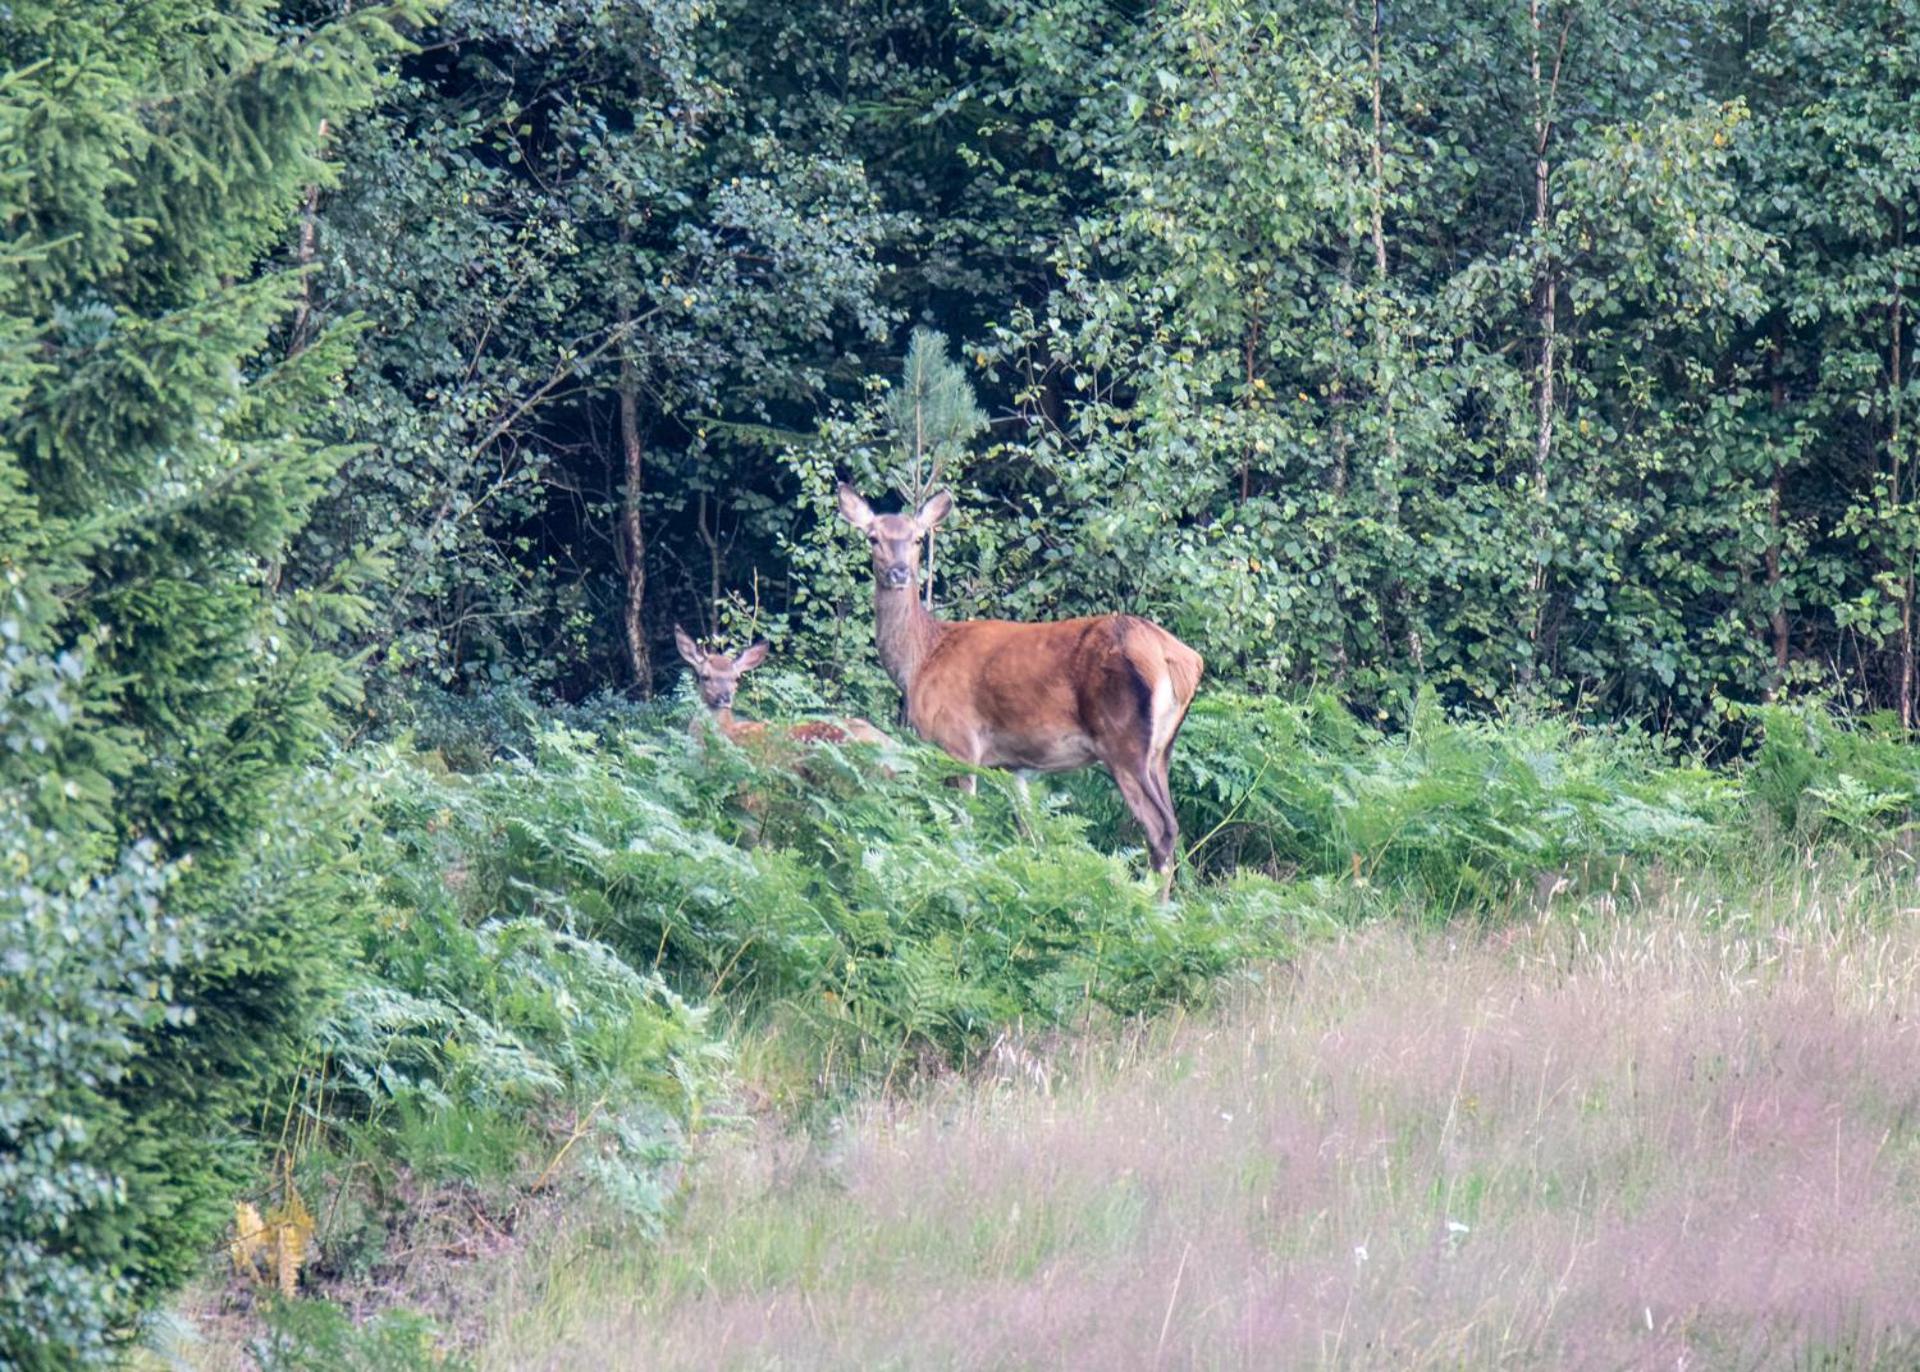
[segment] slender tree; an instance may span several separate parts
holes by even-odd
[[[899,384],[887,397],[886,409],[900,453],[894,484],[907,508],[920,509],[935,492],[956,477],[968,443],[984,429],[987,418],[978,405],[964,368],[947,357],[947,338],[937,331],[917,327],[911,334]],[[934,606],[935,558],[935,531],[929,530],[924,595],[927,609]]]

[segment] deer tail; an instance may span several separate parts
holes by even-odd
[[[1149,736],[1149,748],[1154,756],[1166,751],[1181,726],[1198,686],[1204,666],[1202,656],[1156,625],[1130,616],[1127,659],[1139,684]]]
[[[1169,634],[1170,641],[1166,646],[1164,654],[1174,693],[1184,709],[1190,704],[1196,693],[1204,670],[1204,660],[1200,654]]]

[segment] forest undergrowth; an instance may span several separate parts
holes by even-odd
[[[154,1324],[148,1343],[196,1366],[379,1366],[452,1357],[561,1367],[608,1317],[595,1294],[644,1272],[662,1340],[644,1364],[702,1363],[704,1329],[755,1366],[781,1300],[817,1298],[816,1276],[850,1299],[843,1339],[818,1344],[818,1364],[887,1357],[874,1338],[912,1313],[843,1265],[872,1242],[780,1201],[746,1224],[734,1169],[778,1166],[828,1174],[909,1120],[989,1119],[1014,1082],[1038,1111],[1065,1089],[1089,1111],[1147,1089],[1128,1074],[1184,1073],[1186,1033],[1246,1042],[1363,1007],[1374,991],[1400,1004],[1454,959],[1489,979],[1477,994],[1563,1001],[1576,971],[1631,960],[1633,942],[1722,964],[1811,940],[1856,970],[1853,936],[1878,941],[1870,986],[1829,978],[1834,995],[1869,995],[1896,970],[1907,817],[1920,790],[1920,750],[1811,708],[1760,711],[1753,755],[1730,768],[1673,755],[1643,733],[1578,727],[1555,716],[1467,722],[1419,704],[1406,731],[1388,737],[1327,698],[1292,703],[1222,694],[1201,701],[1175,758],[1187,856],[1173,904],[1158,904],[1111,788],[1090,775],[1021,791],[990,771],[972,797],[947,784],[967,769],[920,746],[817,748],[783,766],[683,727],[686,706],[541,711],[511,697],[421,708],[406,730],[338,758],[326,794],[357,830],[359,957],[300,1074],[260,1112],[276,1161],[250,1211],[267,1244],[222,1255],[186,1309]],[[745,1248],[802,1241],[773,1229],[803,1224],[807,1253],[735,1292],[761,1313],[741,1326],[685,1275],[693,1245],[719,1253],[736,1221]],[[1010,1249],[968,1270],[1007,1298],[1083,1240],[1080,1218],[1049,1238],[1015,1225]],[[1299,1254],[1387,1220],[1390,1199],[1442,1209],[1432,1180],[1367,1196],[1372,1218],[1328,1219],[1356,1196],[1320,1195],[1321,1220],[1269,1252]],[[1263,1100],[1246,1084],[1256,1119],[1347,1089],[1330,1063]],[[1036,1146],[1031,1197],[1008,1180],[1015,1215],[1071,1209]],[[1201,1362],[1236,1361],[1228,1331],[1209,1315],[1178,1342]],[[1325,1312],[1295,1310],[1246,1347],[1326,1329]],[[1143,1210],[1100,1252],[1144,1262]],[[935,1248],[956,1213],[892,1218]],[[1509,1101],[1471,1093],[1499,1129],[1523,1091],[1508,1074]],[[1526,1347],[1546,1357],[1559,1326],[1534,1310]],[[955,1343],[937,1362],[996,1366],[993,1350]],[[1317,978],[1318,1009],[1292,1023],[1301,979]],[[1202,1252],[1205,1285],[1225,1282],[1222,1255]],[[1883,1091],[1891,1140],[1909,1121]],[[1405,1156],[1413,1125],[1381,1124]],[[1495,1169],[1509,1190],[1517,1134]],[[1564,1088],[1596,1101],[1618,1083]],[[771,691],[804,704],[799,682]],[[503,1304],[494,1281],[523,1283]]]

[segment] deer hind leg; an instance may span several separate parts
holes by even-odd
[[[1170,888],[1172,869],[1172,855],[1176,833],[1169,811],[1155,800],[1150,780],[1151,767],[1144,758],[1131,765],[1110,763],[1108,768],[1128,808],[1145,831],[1152,869],[1163,876],[1162,899]]]
[[[1179,834],[1178,820],[1171,801],[1168,784],[1165,759],[1161,757],[1154,760],[1145,768],[1145,781],[1148,797],[1158,811],[1163,827],[1165,854],[1153,864],[1162,877],[1160,900],[1169,900],[1175,872]]]
[[[1162,900],[1170,896],[1179,836],[1178,820],[1170,796],[1166,758],[1163,754],[1151,761],[1145,770],[1145,780],[1148,796],[1160,814],[1166,838],[1167,856],[1163,864],[1157,862],[1156,867],[1163,875]]]
[[[1164,680],[1154,691],[1153,747],[1147,773],[1153,797],[1164,814],[1171,843],[1178,844],[1178,823],[1170,792],[1170,762],[1173,745],[1186,716],[1186,708],[1173,699],[1171,689]],[[1166,873],[1167,884],[1162,899],[1170,893],[1172,869],[1170,864]]]
[[[1148,696],[1146,712],[1148,739],[1142,779],[1147,798],[1157,812],[1163,829],[1166,852],[1164,858],[1155,862],[1155,869],[1163,875],[1162,900],[1170,896],[1179,831],[1177,816],[1172,803],[1169,782],[1170,755],[1174,740],[1184,720],[1186,710],[1176,695],[1169,675],[1164,667],[1156,675]]]
[[[955,738],[923,734],[956,759],[976,766],[980,766],[983,750],[977,737],[968,736]],[[948,784],[969,795],[977,794],[977,777],[970,775],[948,778]]]
[[[1034,773],[1031,769],[1014,768],[1009,773],[1013,780],[1012,812],[1016,828],[1023,839],[1031,843],[1036,841],[1037,837],[1029,818],[1032,811],[1032,800],[1030,782]]]

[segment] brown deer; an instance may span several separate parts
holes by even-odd
[[[705,719],[696,715],[690,726],[696,736],[708,722],[737,745],[747,746],[768,739],[768,726],[763,722],[735,720],[732,705],[739,678],[764,662],[770,645],[758,641],[736,656],[702,650],[691,636],[676,624],[674,637],[681,656],[693,669],[701,698],[707,712]],[[784,727],[779,736],[797,743],[857,743],[884,744],[892,740],[863,718],[844,718],[801,721]]]
[[[922,606],[917,584],[921,540],[951,512],[951,495],[938,493],[915,514],[876,515],[851,485],[839,485],[839,513],[869,539],[875,578],[876,639],[882,665],[905,696],[907,721],[918,734],[964,762],[1025,772],[1060,772],[1100,763],[1110,772],[1128,808],[1145,830],[1152,867],[1162,877],[1161,899],[1170,895],[1178,829],[1168,784],[1170,752],[1199,684],[1204,664],[1200,655],[1160,627],[1140,617],[1120,613],[1035,624],[993,620],[942,621]]]

